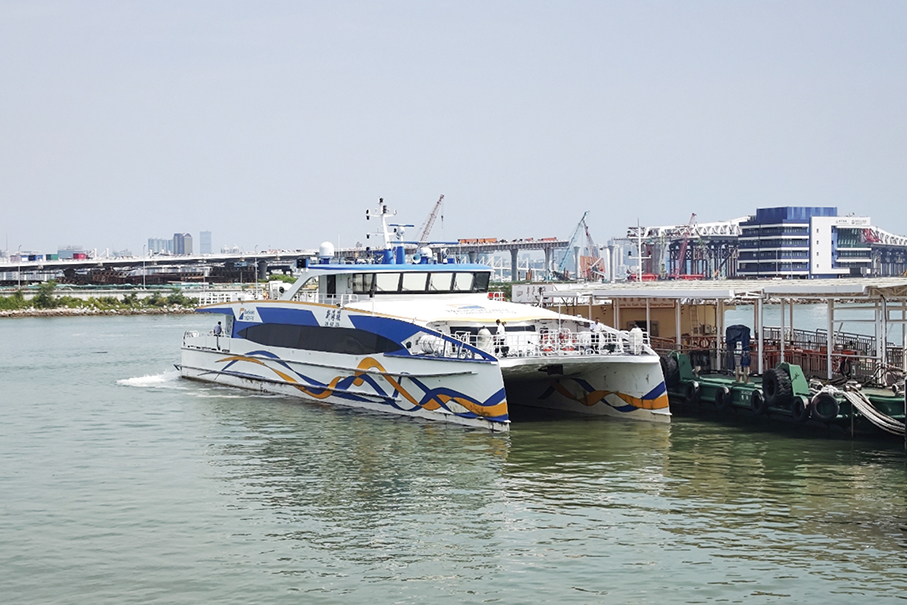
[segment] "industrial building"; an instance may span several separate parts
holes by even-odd
[[[907,238],[894,235],[872,225],[870,216],[839,216],[837,207],[790,207],[759,208],[754,215],[723,222],[698,224],[695,213],[687,225],[652,227],[629,227],[627,237],[611,241],[614,278],[640,279],[786,278],[807,279],[859,276],[881,277],[903,275],[907,269]]]

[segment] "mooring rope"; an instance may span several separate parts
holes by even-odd
[[[874,407],[871,402],[862,391],[846,387],[842,390],[827,386],[821,390],[834,394],[839,392],[850,402],[852,406],[871,422],[879,428],[892,434],[905,436],[905,423],[897,420],[881,412]]]

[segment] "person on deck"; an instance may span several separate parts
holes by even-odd
[[[495,345],[495,352],[500,354],[502,356],[506,357],[509,349],[506,345],[506,324],[497,318],[496,322]]]

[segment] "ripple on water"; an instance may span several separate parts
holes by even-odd
[[[174,370],[182,330],[200,327],[186,317],[160,324],[141,317],[124,322],[98,318],[64,319],[53,324],[0,322],[1,341],[24,343],[19,351],[2,350],[4,422],[0,424],[0,588],[9,602],[191,602],[260,603],[363,601],[394,602],[700,602],[799,603],[898,600],[906,587],[901,571],[905,545],[905,481],[903,452],[847,442],[791,438],[679,417],[669,426],[590,419],[516,422],[509,436],[402,419],[181,380]]]

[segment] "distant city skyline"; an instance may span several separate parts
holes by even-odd
[[[755,3],[650,1],[531,3],[522,2],[394,3],[205,2],[101,4],[80,0],[0,3],[0,75],[9,94],[0,96],[0,229],[8,238],[7,249],[53,250],[71,241],[92,249],[141,251],[148,238],[209,230],[218,235],[215,249],[235,245],[247,250],[311,248],[326,240],[342,247],[365,241],[364,212],[382,197],[403,222],[420,226],[441,194],[445,195],[444,220],[436,222],[432,239],[568,237],[587,209],[590,231],[602,243],[636,224],[684,224],[693,212],[704,222],[740,217],[760,207],[837,206],[840,212],[871,215],[876,225],[907,236],[907,217],[900,210],[907,194],[907,127],[902,112],[907,103],[907,2],[767,1]]]

